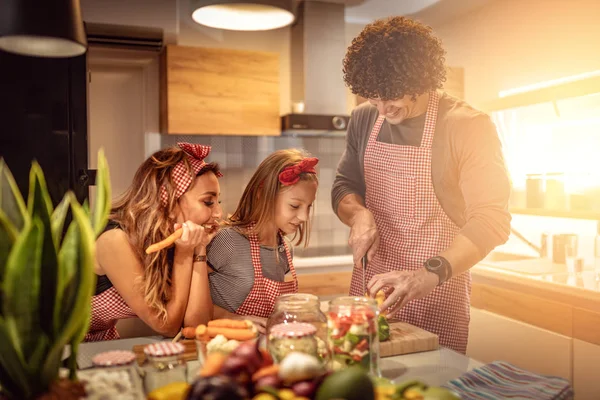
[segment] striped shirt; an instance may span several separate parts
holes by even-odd
[[[207,248],[208,265],[215,271],[209,274],[209,282],[213,304],[234,313],[242,304],[252,289],[254,282],[254,274],[249,240],[243,235],[233,228],[225,228],[219,232]],[[269,279],[281,282],[285,281],[285,276],[289,271],[289,267],[283,246],[271,247],[260,245],[260,255],[263,276]],[[288,247],[292,252],[292,245],[286,237]]]

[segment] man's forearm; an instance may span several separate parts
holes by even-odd
[[[453,241],[450,246],[440,253],[441,256],[447,259],[451,266],[452,270],[451,276],[457,276],[468,270],[484,258],[479,249],[475,244],[464,235],[458,234]]]
[[[337,213],[338,217],[345,225],[350,226],[353,224],[357,214],[363,211],[367,210],[364,203],[364,199],[360,196],[356,194],[351,193],[343,197],[340,201],[337,208]]]

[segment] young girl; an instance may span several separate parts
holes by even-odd
[[[265,320],[273,313],[276,298],[282,294],[297,293],[298,287],[289,244],[283,237],[293,234],[297,244],[308,243],[310,227],[309,214],[316,195],[318,183],[315,167],[318,161],[299,150],[290,149],[277,151],[268,156],[259,166],[248,184],[234,213],[230,218],[231,226],[219,232],[208,248],[208,262],[212,270],[209,275],[212,300],[215,307],[215,317],[246,316],[258,325],[259,330],[264,331]],[[292,280],[285,283],[285,275],[291,271]]]
[[[119,338],[115,325],[118,319],[138,317],[154,330],[166,336],[174,336],[182,326],[194,326],[212,319],[212,306],[207,276],[206,247],[216,233],[216,221],[222,216],[219,201],[220,189],[217,177],[221,176],[217,164],[204,162],[211,147],[180,142],[177,147],[167,149],[156,152],[139,167],[130,187],[112,209],[106,229],[97,239],[95,272],[98,276],[96,291],[92,299],[92,314],[91,325],[85,340],[109,340]],[[173,247],[149,254],[145,252],[147,247],[166,238],[178,228],[182,228],[182,237],[175,242]]]

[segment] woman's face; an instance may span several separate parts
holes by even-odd
[[[286,234],[291,234],[296,232],[301,224],[308,220],[310,213],[310,209],[315,199],[317,188],[317,183],[313,181],[300,181],[292,186],[283,190],[277,195],[275,207],[275,221],[277,228]]]
[[[199,225],[211,225],[221,218],[222,212],[220,201],[220,187],[218,179],[212,171],[208,171],[200,176],[196,177],[188,190],[179,198],[176,214],[177,222],[182,223],[189,220]]]

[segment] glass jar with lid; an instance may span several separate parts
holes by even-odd
[[[269,335],[269,351],[275,362],[279,363],[290,353],[295,352],[299,352],[313,356],[318,358],[318,344],[316,338],[316,329],[312,324],[296,322],[281,323],[271,327]]]
[[[336,370],[343,369],[355,365],[361,366],[374,376],[380,376],[379,357],[379,344],[377,322],[379,313],[376,300],[366,297],[360,297],[344,296],[331,300],[327,317],[328,321],[328,343],[332,358],[332,368]]]
[[[97,354],[92,358],[92,362],[95,368],[85,370],[78,373],[78,376],[84,384],[86,392],[86,397],[92,400],[103,398],[132,398],[142,391],[142,387],[141,382],[137,368],[136,357],[133,352],[124,350],[115,350]]]
[[[144,348],[144,352],[147,358],[147,362],[144,366],[144,387],[147,394],[156,389],[174,382],[187,382],[187,366],[183,355],[184,351],[184,347],[181,343],[163,342],[148,345]]]
[[[319,358],[326,364],[329,360],[329,354],[327,344],[327,318],[321,310],[321,303],[318,297],[314,295],[302,293],[283,295],[277,298],[274,311],[270,318],[268,319],[266,328],[267,332],[267,342],[270,337],[270,331],[272,327],[278,324],[296,322],[308,323],[312,325],[316,328],[315,338],[317,342]]]

